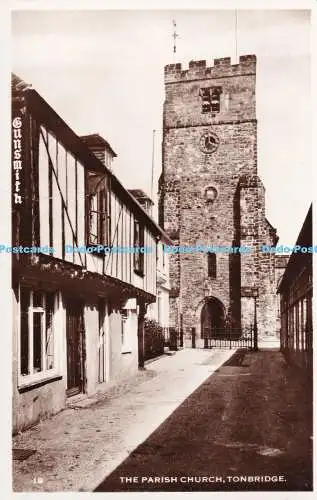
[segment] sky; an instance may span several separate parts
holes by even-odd
[[[306,10],[237,10],[237,39],[235,35],[235,10],[173,10],[25,11],[12,11],[12,70],[35,88],[78,135],[98,133],[108,140],[118,156],[113,165],[113,171],[127,188],[141,188],[156,200],[157,180],[161,172],[162,115],[164,96],[164,65],[180,61],[186,69],[189,61],[205,59],[210,66],[214,58],[231,56],[234,64],[236,55],[257,54],[258,173],[266,188],[266,216],[277,231],[282,245],[294,245],[312,198],[310,60],[310,13]],[[151,182],[153,130],[155,130],[154,147],[154,188],[152,193]],[[173,18],[177,24],[177,52],[173,53]]]

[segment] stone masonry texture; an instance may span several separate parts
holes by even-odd
[[[165,66],[165,97],[163,119],[163,171],[159,182],[160,202],[160,223],[176,246],[246,246],[252,249],[250,254],[216,253],[216,277],[208,277],[207,255],[203,252],[170,255],[171,296],[170,301],[170,322],[172,327],[180,328],[181,316],[186,344],[190,343],[192,327],[196,328],[196,338],[203,338],[202,310],[207,301],[215,300],[223,309],[223,325],[243,329],[254,323],[254,310],[257,306],[257,322],[260,340],[277,333],[277,313],[276,282],[274,268],[275,254],[261,254],[261,245],[276,245],[276,232],[265,217],[265,190],[257,174],[257,130],[255,86],[256,82],[256,57],[252,55],[240,56],[239,64],[231,64],[230,58],[216,59],[212,67],[207,67],[206,61],[191,61],[188,69],[184,71],[179,63]],[[215,87],[221,88],[219,112],[202,112],[201,90]],[[217,136],[218,143],[215,151],[206,153],[201,146],[203,135],[209,132]],[[207,188],[213,188],[217,197],[212,202],[205,197]]]

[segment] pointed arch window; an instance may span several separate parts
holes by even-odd
[[[212,252],[208,252],[207,255],[208,273],[208,277],[211,278],[215,279],[217,276],[217,269],[216,254]]]

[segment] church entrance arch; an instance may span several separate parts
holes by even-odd
[[[225,308],[221,301],[215,297],[209,297],[205,299],[205,303],[202,308],[201,313],[201,334],[202,338],[213,338],[226,335],[225,326]]]

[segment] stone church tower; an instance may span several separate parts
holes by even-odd
[[[216,247],[215,252],[195,251],[188,253],[176,253],[170,256],[170,278],[171,282],[170,303],[170,326],[177,328],[183,328],[185,345],[191,345],[191,328],[196,328],[196,345],[201,345],[205,336],[213,335],[215,331],[244,330],[251,326],[256,316],[260,341],[276,334],[276,291],[274,275],[274,254],[262,254],[261,245],[275,245],[277,241],[276,231],[265,218],[265,190],[257,174],[257,129],[255,88],[256,80],[256,57],[252,55],[240,56],[239,63],[232,65],[230,58],[215,59],[213,67],[206,67],[206,61],[191,61],[188,70],[183,70],[180,64],[172,64],[165,67],[165,95],[163,125],[163,169],[159,184],[160,206],[160,223],[177,247]],[[248,247],[245,252],[233,247]]]

